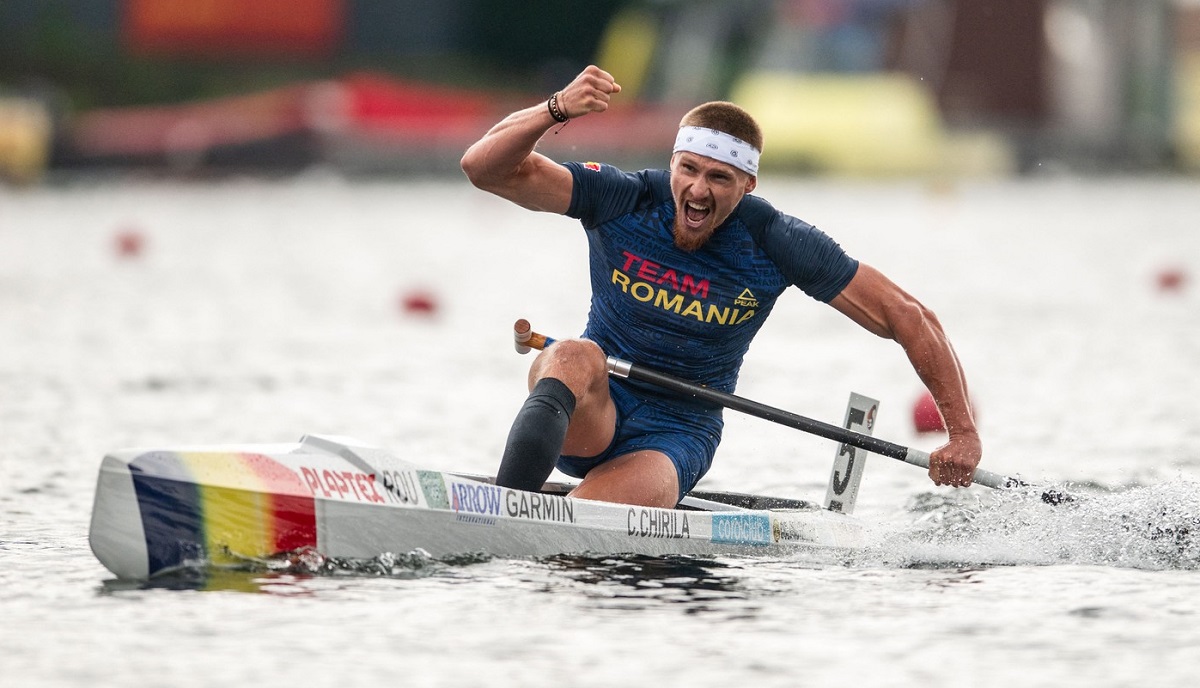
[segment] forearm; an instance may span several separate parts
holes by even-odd
[[[513,113],[494,126],[478,141],[468,148],[461,161],[462,168],[471,182],[481,189],[497,192],[515,179],[522,177],[526,167],[531,164],[531,157],[539,140],[556,122],[550,115],[548,108],[543,103]]]
[[[952,345],[934,314],[918,304],[919,316],[907,318],[905,322],[894,330],[895,339],[902,346],[913,368],[936,402],[951,438],[978,435],[965,375],[960,361]]]
[[[607,110],[612,93],[620,93],[620,87],[609,73],[590,65],[565,88],[554,96],[553,105],[559,115],[557,119],[551,113],[551,103],[544,102],[511,114],[495,126],[467,150],[461,161],[462,168],[473,184],[529,209],[560,213],[568,212],[573,190],[573,178],[569,170],[533,150],[541,138],[551,127],[567,119]]]
[[[934,313],[869,265],[861,263],[854,279],[830,304],[868,330],[881,337],[894,340],[900,344],[917,374],[932,394],[952,435],[976,433],[974,418],[961,363]]]
[[[936,485],[968,486],[982,455],[982,446],[977,430],[962,366],[936,315],[869,265],[860,264],[856,275],[842,292],[830,302],[833,306],[874,334],[897,341],[904,350],[917,374],[933,396],[946,424],[950,441],[931,453],[929,475]]]

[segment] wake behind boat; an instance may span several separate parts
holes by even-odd
[[[539,493],[499,487],[488,478],[441,471],[415,465],[384,450],[347,438],[309,435],[295,443],[114,451],[104,458],[100,470],[88,541],[98,559],[119,578],[141,580],[190,566],[235,566],[310,549],[329,557],[360,559],[422,550],[435,558],[475,552],[502,557],[533,557],[566,554],[712,555],[733,554],[782,554],[804,548],[856,548],[864,545],[864,525],[851,515],[866,454],[844,444],[837,455],[824,508],[806,501],[723,492],[692,492],[672,510],[576,499],[567,496],[570,485],[548,482]],[[852,394],[845,425],[869,431],[878,402]]]

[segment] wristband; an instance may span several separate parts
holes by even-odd
[[[552,118],[557,122],[563,123],[567,122],[569,118],[562,110],[559,106],[559,98],[560,92],[555,92],[547,102],[547,107]]]

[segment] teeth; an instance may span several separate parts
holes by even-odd
[[[690,201],[686,204],[691,208],[697,210],[706,210],[707,208],[706,206],[698,204]]]

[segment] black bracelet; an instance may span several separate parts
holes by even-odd
[[[559,105],[558,100],[560,93],[556,91],[547,102],[548,109],[551,116],[556,122],[567,122],[569,118],[560,108]]]

